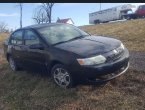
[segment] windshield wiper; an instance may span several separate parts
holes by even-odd
[[[59,42],[51,45],[55,45],[67,42],[69,41],[63,41]]]
[[[75,37],[67,41],[71,41],[77,39],[84,38],[86,36],[90,36],[88,35],[82,35]]]
[[[85,37],[86,36],[90,36],[88,35],[80,35],[82,36],[78,36],[69,40],[65,41],[62,41],[51,45],[55,45],[67,42],[77,39]]]

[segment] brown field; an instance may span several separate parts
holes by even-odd
[[[79,85],[75,88],[65,90],[58,87],[47,77],[39,74],[31,73],[24,71],[13,72],[9,67],[7,62],[2,54],[0,52],[0,110],[107,110],[113,110],[111,109],[118,110],[145,110],[145,71],[141,71],[129,69],[127,73],[113,80],[104,86]],[[144,51],[143,45],[145,47],[144,41],[145,39],[145,32],[143,31],[145,28],[145,20],[132,20],[134,21],[122,22],[120,23],[102,24],[94,26],[82,27],[85,30],[93,34],[102,35],[107,36],[105,35],[113,36],[117,38],[122,40],[129,49],[130,50],[140,51]],[[133,26],[132,22],[136,27],[133,29],[128,28]],[[125,35],[128,36],[129,37],[125,37]]]
[[[2,45],[3,41],[7,39],[9,35],[8,33],[0,33],[0,48],[2,48]]]

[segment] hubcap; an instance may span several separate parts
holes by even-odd
[[[69,85],[70,81],[70,75],[69,74],[65,69],[61,68],[57,68],[56,70],[55,68],[54,75],[54,79],[57,84],[62,87],[67,87]]]
[[[15,70],[15,63],[13,59],[11,58],[10,57],[9,62],[10,66],[12,70]]]

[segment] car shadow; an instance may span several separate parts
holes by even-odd
[[[39,70],[40,71],[36,70],[26,69],[25,70],[27,73],[32,75],[33,76],[37,76],[42,78],[46,78],[50,79],[51,78],[51,74],[45,71]],[[102,82],[104,83],[100,82],[101,83],[97,82],[99,83],[93,83],[85,81],[80,81],[82,80],[78,81],[75,82],[77,82],[74,87],[78,86],[79,85],[83,85],[81,86],[87,85],[85,86],[99,87],[103,87],[108,83],[106,82]]]

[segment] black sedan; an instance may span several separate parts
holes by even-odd
[[[95,84],[101,82],[106,82],[117,77],[118,76],[126,72],[129,66],[129,52],[122,43],[122,42],[116,39],[107,37],[97,36],[92,36],[89,34],[72,25],[67,24],[49,23],[51,24],[46,24],[34,25],[22,28],[15,31],[11,34],[9,39],[4,44],[4,52],[12,70],[16,71],[22,68],[30,68],[37,69],[46,70],[48,74],[51,74],[52,78],[56,84],[64,88],[68,88],[73,86],[76,82],[81,81],[86,81],[89,83]]]

